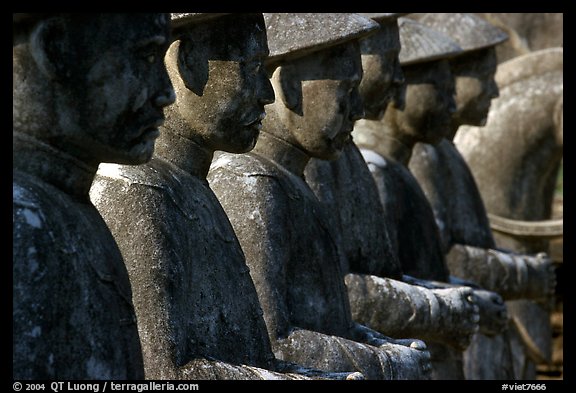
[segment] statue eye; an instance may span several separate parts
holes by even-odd
[[[146,55],[146,60],[151,64],[153,64],[156,60],[156,56],[152,54],[151,54],[147,56]]]

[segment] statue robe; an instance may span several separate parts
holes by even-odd
[[[22,142],[15,136],[13,153],[36,169],[15,166],[13,172],[13,378],[54,380],[97,379],[119,380],[144,378],[142,356],[132,299],[131,287],[122,257],[115,241],[101,216],[88,199],[88,187],[94,175],[75,159],[40,142],[28,137]],[[84,195],[77,187],[79,183],[87,184]]]
[[[138,316],[147,378],[158,379],[263,379],[262,374],[258,375],[246,370],[242,365],[274,370],[274,359],[257,295],[241,248],[224,211],[205,180],[190,174],[161,158],[155,156],[148,164],[136,166],[102,165],[91,190],[91,197],[116,237],[126,262],[133,285],[136,310]]]
[[[443,140],[435,146],[419,143],[415,145],[409,167],[418,181],[431,205],[440,227],[444,248],[444,252],[448,254],[453,246],[461,245],[471,249],[479,249],[488,250],[497,248],[492,234],[482,198],[470,169],[452,141]],[[523,340],[527,340],[532,348],[539,348],[533,359],[541,361],[551,358],[551,343],[547,343],[545,337],[551,337],[552,333],[548,314],[542,307],[528,300],[517,299],[515,288],[519,286],[515,279],[518,275],[514,269],[506,275],[509,267],[500,264],[497,258],[474,269],[464,267],[458,263],[458,259],[449,257],[448,262],[452,271],[462,278],[476,282],[488,289],[503,294],[506,301],[506,295],[511,294],[515,300],[507,301],[508,311],[511,317],[510,331],[494,337],[476,336],[465,357],[466,374],[468,379],[501,379],[526,378],[525,360],[517,356],[516,364],[512,365],[513,353],[522,350],[510,348]],[[493,358],[491,362],[482,361],[488,357]],[[530,376],[535,377],[534,371],[527,371]]]
[[[411,348],[400,346],[391,351],[354,341],[353,334],[354,324],[352,320],[342,270],[342,254],[327,214],[305,181],[277,164],[255,153],[237,155],[223,153],[213,163],[208,177],[210,184],[228,215],[243,248],[263,309],[274,352],[280,358],[323,370],[346,371],[360,371],[369,379],[416,379],[421,375],[414,365],[408,364]]]

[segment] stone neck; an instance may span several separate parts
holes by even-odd
[[[354,139],[358,147],[371,150],[385,158],[392,159],[406,166],[408,165],[415,142],[400,139],[397,132],[395,132],[381,121],[364,120],[356,122],[353,134]]]
[[[180,135],[166,127],[162,127],[159,138],[155,142],[155,151],[154,155],[163,159],[169,162],[177,167],[193,176],[205,181],[214,155],[214,151],[203,147],[190,139]]]
[[[20,171],[41,179],[43,181],[52,185],[73,197],[83,202],[89,202],[89,194],[90,188],[98,168],[98,166],[89,165],[71,155],[48,144],[38,139],[17,131],[13,131],[13,166],[14,170]]]
[[[380,153],[382,156],[391,158],[407,167],[411,157],[413,148],[414,145],[410,145],[405,143],[405,142],[391,136],[388,136],[385,140],[381,147],[382,152]]]
[[[460,124],[454,120],[452,120],[450,128],[447,132],[444,138],[449,141],[452,142],[459,128]]]
[[[253,152],[259,155],[275,162],[295,175],[302,178],[306,166],[310,159],[310,156],[300,149],[284,140],[278,137],[264,131],[261,131],[257,142]]]

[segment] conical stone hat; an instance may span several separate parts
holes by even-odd
[[[202,22],[221,16],[230,14],[228,13],[171,13],[171,25],[172,29],[177,29],[189,24],[196,24]]]
[[[270,53],[267,62],[293,59],[351,40],[361,38],[371,34],[379,28],[379,24],[371,19],[352,13],[263,13],[267,29],[268,43]]]
[[[401,48],[399,55],[401,65],[406,65],[437,60],[445,58],[450,58],[463,52],[460,46],[449,37],[436,30],[434,30],[419,22],[408,18],[402,17],[398,19],[400,36]]]
[[[483,19],[473,14],[467,13],[428,13],[422,17],[419,21],[429,27],[439,31],[447,35],[457,42],[463,50],[463,53],[480,49],[500,44],[508,39],[508,35],[502,30]]]
[[[358,14],[371,19],[377,22],[385,22],[396,19],[403,16],[410,14],[408,13],[358,13]]]

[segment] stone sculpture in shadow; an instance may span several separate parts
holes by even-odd
[[[510,317],[510,328],[506,335],[489,338],[478,336],[467,353],[466,368],[469,379],[536,379],[535,373],[521,353],[528,350],[513,343],[525,341],[537,343],[532,359],[545,362],[551,358],[551,329],[548,314],[530,301],[537,300],[544,304],[551,304],[555,286],[555,274],[551,261],[545,254],[535,255],[520,254],[498,249],[492,235],[483,201],[471,171],[452,141],[460,125],[484,126],[487,119],[492,100],[498,97],[499,91],[494,77],[497,69],[496,46],[506,40],[507,36],[499,29],[475,15],[462,13],[445,14],[433,13],[422,17],[421,22],[450,36],[464,48],[464,52],[450,60],[450,66],[455,78],[456,94],[456,110],[442,140],[434,145],[422,143],[416,145],[409,165],[431,204],[438,223],[449,267],[454,274],[477,283],[483,287],[498,292],[507,301]],[[504,171],[513,166],[505,153],[498,158],[496,165]],[[506,351],[510,353],[514,362],[507,361],[509,356]],[[490,149],[487,145],[477,149]],[[521,137],[515,144],[522,144]],[[525,348],[531,348],[531,344],[525,344]],[[495,360],[487,362],[490,357]]]
[[[422,280],[425,285],[413,285],[406,282],[415,283],[415,278],[404,276],[397,251],[392,245],[389,232],[396,229],[386,227],[386,220],[377,187],[365,161],[355,143],[350,139],[338,160],[330,161],[312,158],[305,169],[305,179],[317,196],[332,213],[329,217],[333,228],[337,228],[346,256],[341,260],[346,262],[343,268],[354,320],[393,337],[416,337],[427,341],[438,341],[463,351],[469,344],[474,333],[478,330],[479,312],[472,289],[468,287],[428,289],[433,283]],[[374,34],[360,40],[363,74],[360,91],[364,104],[364,118],[380,120],[395,91],[403,86],[404,78],[399,62],[400,41],[397,18],[405,14],[381,13],[376,14],[360,14],[370,17],[380,24],[380,29]]]
[[[274,93],[263,65],[268,53],[265,24],[262,14],[172,14],[173,41],[168,50],[165,62],[176,92],[176,102],[166,110],[167,116],[151,161],[142,166],[101,165],[90,195],[117,240],[127,264],[134,291],[134,299],[142,344],[146,377],[153,379],[262,379],[356,378],[362,375],[348,373],[326,373],[279,360],[274,357],[257,295],[243,252],[225,213],[206,181],[206,176],[215,151],[222,150],[234,153],[248,152],[255,145],[265,113],[264,106],[274,101]]]
[[[89,199],[89,189],[101,161],[140,165],[151,157],[158,126],[163,122],[163,108],[174,101],[174,93],[162,59],[169,44],[169,14],[51,14],[13,14],[13,351],[13,379],[71,380],[76,379],[144,379],[144,368],[129,279],[120,251],[107,226]]]
[[[435,143],[441,139],[451,115],[455,110],[453,78],[447,60],[461,52],[461,48],[448,37],[417,22],[406,18],[399,18],[401,48],[400,59],[406,80],[404,87],[398,91],[380,120],[363,119],[356,123],[353,135],[373,176],[384,207],[386,224],[390,229],[391,241],[397,253],[405,276],[418,278],[413,283],[420,285],[429,285],[424,280],[435,281],[429,288],[450,287],[456,284],[469,286],[474,289],[474,295],[480,311],[480,329],[491,334],[498,334],[506,326],[506,309],[500,296],[496,293],[485,290],[471,282],[465,282],[451,276],[443,253],[441,240],[431,207],[418,183],[407,167],[414,146],[419,140]],[[434,379],[464,379],[462,351],[439,342],[430,343],[434,367]]]
[[[207,178],[227,213],[242,245],[263,309],[274,352],[280,358],[325,370],[359,371],[368,379],[428,379],[431,359],[422,340],[410,339],[396,341],[353,321],[340,261],[343,256],[329,219],[325,210],[303,178],[304,169],[310,158],[336,159],[350,138],[353,122],[362,115],[362,107],[358,89],[362,74],[360,53],[357,39],[373,32],[378,26],[374,21],[355,14],[265,14],[270,51],[267,64],[277,101],[267,106],[267,116],[254,150],[242,155],[222,154],[212,165]]]

